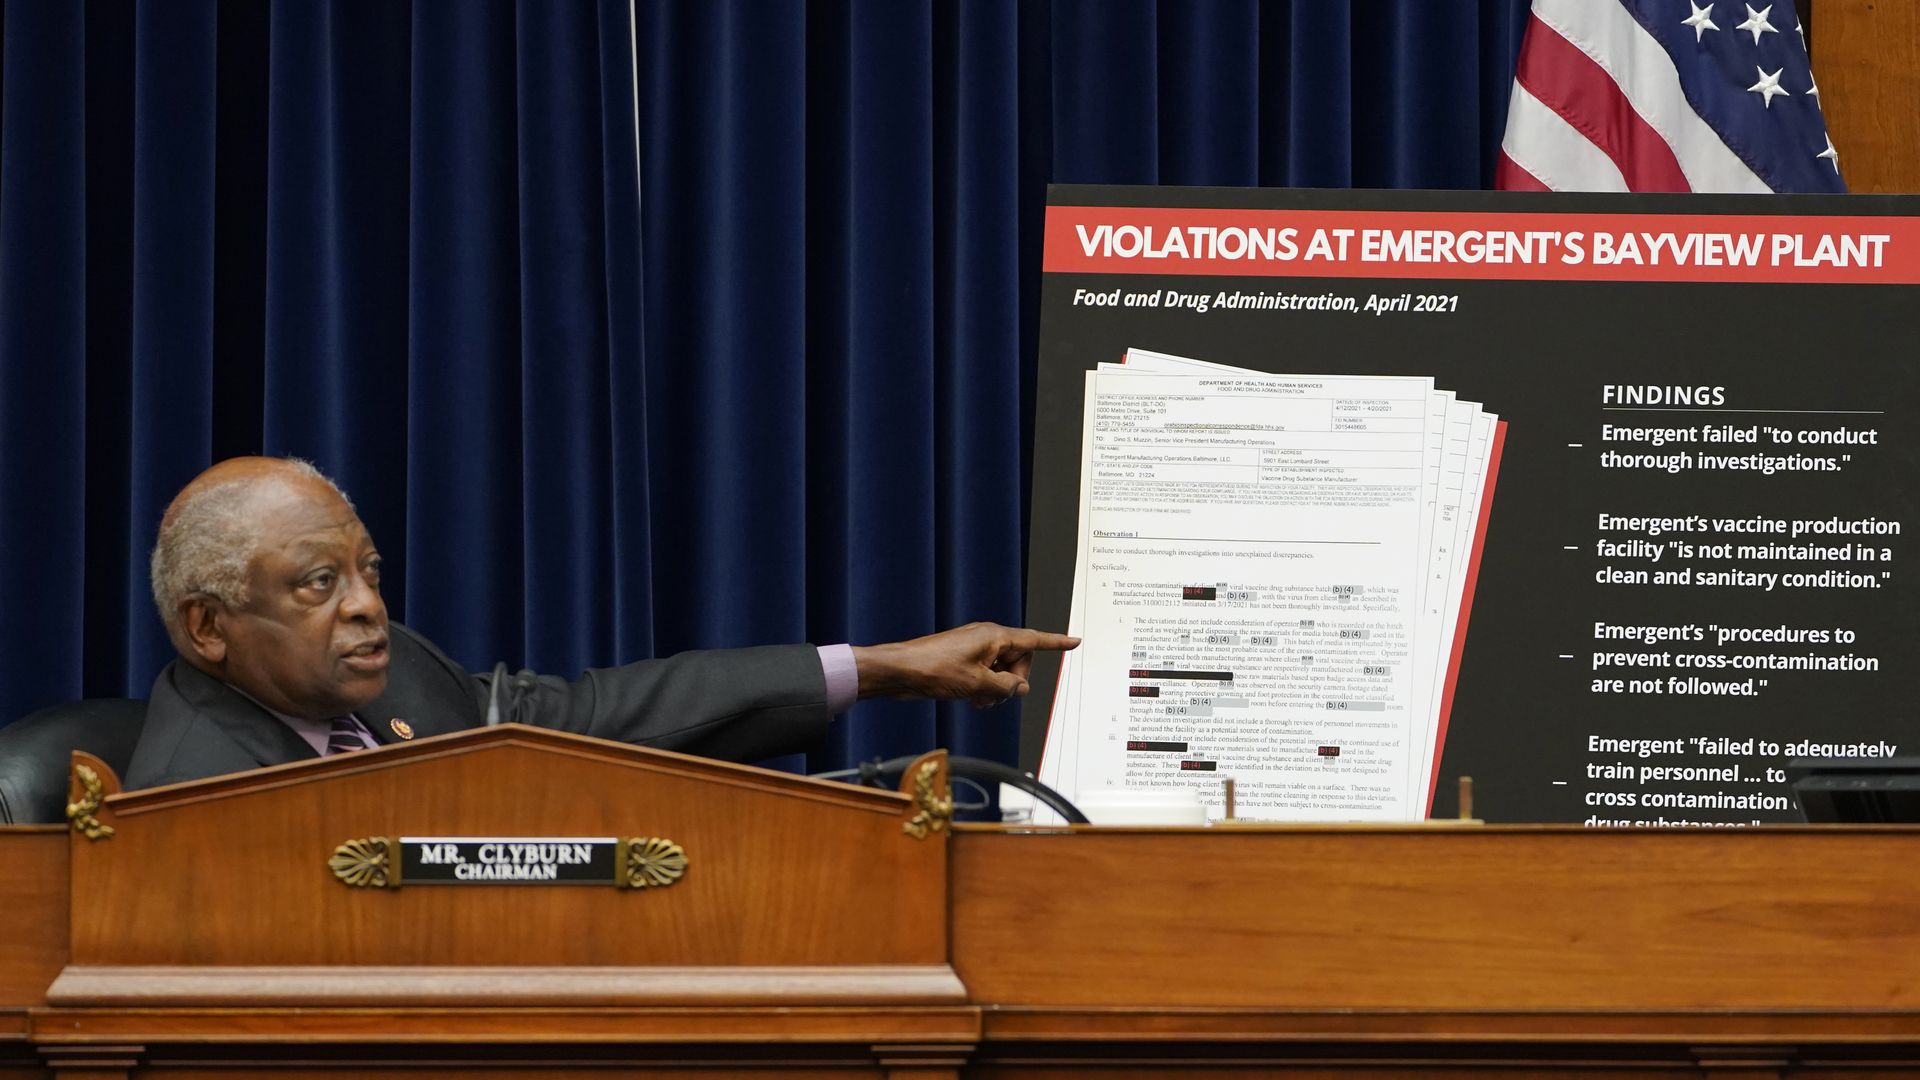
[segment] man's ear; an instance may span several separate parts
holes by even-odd
[[[183,600],[179,606],[180,621],[184,637],[196,655],[206,664],[216,666],[223,664],[228,649],[223,617],[227,611],[219,599],[203,595],[193,595]]]

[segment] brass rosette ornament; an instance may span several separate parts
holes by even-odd
[[[352,887],[385,888],[398,877],[393,857],[394,848],[391,841],[383,836],[348,841],[338,847],[328,861],[329,868],[340,881]]]
[[[683,847],[667,839],[656,837],[632,838],[625,843],[624,874],[619,887],[638,889],[664,887],[674,884],[685,874],[689,861]]]

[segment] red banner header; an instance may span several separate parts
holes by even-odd
[[[1920,284],[1920,218],[1739,215],[1575,214],[1049,206],[1043,260],[1045,272],[1233,276]]]

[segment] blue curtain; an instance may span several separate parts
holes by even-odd
[[[170,653],[146,594],[145,560],[161,508],[209,461],[250,451],[307,456],[344,483],[387,556],[389,607],[473,668],[501,659],[560,674],[686,648],[797,640],[874,642],[974,619],[1020,619],[1044,185],[1055,182],[1402,187],[1489,187],[1526,0],[935,0],[708,1],[435,0],[167,0],[0,0],[0,612],[0,722],[74,696],[141,696]],[[818,769],[940,745],[1010,762],[1018,747],[1015,709],[866,702],[805,765]]]

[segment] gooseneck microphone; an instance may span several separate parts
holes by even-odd
[[[501,721],[500,697],[502,684],[507,680],[507,665],[502,661],[496,664],[492,672],[489,699],[485,719],[485,727],[497,726]]]

